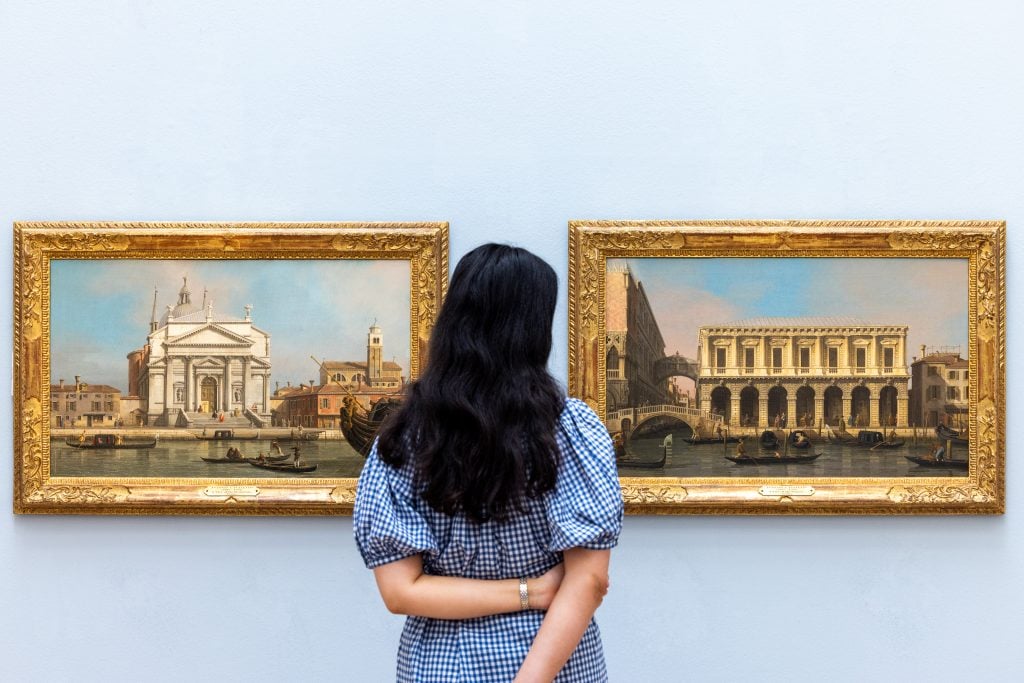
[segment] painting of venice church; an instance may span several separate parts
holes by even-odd
[[[144,423],[153,426],[190,426],[198,420],[221,414],[244,419],[245,423],[262,426],[270,424],[270,334],[256,326],[252,318],[252,305],[245,305],[243,318],[215,311],[213,301],[204,290],[202,303],[194,303],[186,279],[178,293],[177,303],[169,305],[158,319],[156,291],[145,346],[128,353],[128,394],[141,398],[140,407]]]
[[[149,331],[144,346],[128,353],[128,397],[139,397],[135,422],[151,426],[194,427],[210,423],[259,427],[279,426],[336,427],[344,396],[355,396],[364,407],[383,396],[400,392],[405,382],[400,364],[384,360],[384,333],[375,322],[368,330],[366,362],[329,360],[320,364],[319,381],[271,388],[271,334],[254,324],[251,305],[246,305],[241,317],[217,311],[205,289],[200,302],[194,302],[186,278],[174,302],[158,316],[158,292],[154,294]]]

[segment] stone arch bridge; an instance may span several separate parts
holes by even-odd
[[[696,432],[705,435],[714,435],[718,427],[725,427],[722,417],[694,408],[679,405],[664,404],[660,405],[649,405],[623,409],[609,413],[606,418],[606,425],[610,433],[622,431],[627,437],[638,427],[652,418],[668,416],[673,417],[686,424]]]

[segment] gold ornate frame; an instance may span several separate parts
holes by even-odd
[[[50,264],[52,259],[391,259],[410,261],[410,378],[418,374],[435,317],[447,287],[448,261],[448,223],[99,223],[15,223],[14,334],[14,511],[20,513],[281,515],[350,515],[355,495],[355,479],[210,479],[50,477],[49,397],[50,393]]]
[[[969,473],[962,477],[863,478],[716,478],[622,477],[621,485],[629,514],[954,514],[1003,513],[1005,498],[1005,221],[581,221],[569,222],[569,377],[570,393],[588,402],[604,420],[606,391],[605,350],[605,305],[606,261],[610,258],[649,257],[918,257],[966,258],[969,265],[969,363],[971,388],[969,404]]]

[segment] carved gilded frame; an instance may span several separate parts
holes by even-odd
[[[289,479],[282,478],[218,479],[55,477],[50,475],[49,397],[50,393],[50,264],[53,259],[398,259],[410,262],[410,378],[418,375],[432,326],[448,284],[448,223],[104,223],[56,222],[14,224],[14,511],[20,513],[105,514],[338,515],[351,514],[356,482],[353,478]]]
[[[969,468],[966,477],[866,478],[716,478],[622,477],[621,485],[629,514],[991,514],[1005,511],[1005,222],[984,221],[570,221],[569,370],[570,393],[588,402],[604,420],[606,393],[605,348],[605,299],[606,261],[610,258],[649,257],[760,257],[777,256],[820,257],[947,257],[968,259],[970,399],[969,404]]]

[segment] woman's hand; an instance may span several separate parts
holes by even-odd
[[[555,596],[563,580],[565,571],[563,563],[559,563],[539,577],[528,579],[527,583],[530,607],[532,609],[547,610]]]

